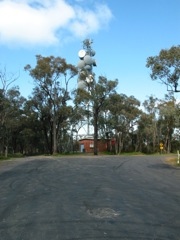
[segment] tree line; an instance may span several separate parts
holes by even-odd
[[[140,101],[133,96],[129,96],[117,92],[118,80],[110,80],[103,76],[99,76],[94,84],[89,83],[88,90],[78,89],[70,90],[71,81],[77,77],[78,69],[71,64],[68,64],[64,58],[51,56],[47,58],[37,54],[35,68],[28,64],[24,68],[34,80],[35,84],[31,96],[26,99],[21,94],[18,86],[11,87],[11,83],[17,79],[7,74],[5,69],[0,69],[0,80],[2,86],[0,90],[0,154],[6,156],[10,153],[35,154],[49,154],[66,153],[79,151],[78,139],[80,130],[89,123],[94,129],[94,155],[98,154],[97,140],[101,139],[105,141],[108,139],[114,139],[114,147],[107,149],[113,153],[132,152],[154,153],[159,151],[159,144],[163,142],[164,152],[170,153],[180,148],[180,104],[176,99],[173,93],[166,94],[164,99],[159,99],[153,96],[149,96],[141,105]],[[173,54],[166,56],[167,62],[159,60],[160,55],[155,57],[151,57],[147,59],[147,67],[151,68],[152,74],[152,79],[160,79],[165,82],[168,86],[172,85],[177,93],[180,70],[180,47],[178,46],[175,51],[177,54]],[[174,65],[170,64],[170,59],[176,57]],[[169,66],[170,71],[167,70]]]

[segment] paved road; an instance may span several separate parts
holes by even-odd
[[[39,159],[28,158],[28,159],[2,163],[0,165],[0,240],[87,240],[112,239],[127,240],[131,239],[142,240],[180,240],[180,171],[163,163],[163,157],[140,156],[122,157],[100,157],[63,158],[53,159],[49,158]]]

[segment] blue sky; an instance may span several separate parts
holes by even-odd
[[[34,86],[32,78],[24,70],[24,66],[28,64],[35,66],[36,62],[35,55],[40,54],[43,56],[59,56],[66,59],[68,63],[75,65],[78,63],[78,52],[82,47],[82,41],[86,38],[94,39],[92,47],[96,52],[95,58],[98,66],[94,69],[97,78],[100,75],[106,76],[109,80],[118,79],[119,83],[117,91],[128,96],[132,95],[142,102],[151,95],[153,95],[158,98],[163,98],[167,91],[167,87],[149,78],[150,71],[145,65],[148,57],[158,55],[160,50],[165,48],[167,49],[174,45],[180,45],[180,0],[73,0],[11,0],[0,0],[0,69],[6,67],[7,71],[19,76],[15,84],[19,86],[21,93],[24,97],[28,97],[31,93]],[[77,84],[77,78],[74,78],[71,83],[71,89],[76,88]],[[180,95],[178,92],[175,96],[180,100]]]

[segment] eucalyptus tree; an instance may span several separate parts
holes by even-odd
[[[72,108],[69,114],[68,118],[68,122],[69,142],[68,140],[69,147],[69,149],[67,145],[67,150],[72,152],[79,150],[79,146],[78,139],[80,135],[79,133],[81,129],[87,126],[86,115],[87,111],[84,107],[77,104],[75,104]]]
[[[42,123],[39,117],[39,113],[36,108],[35,105],[34,99],[29,98],[24,104],[23,113],[21,116],[21,121],[23,126],[22,130],[18,136],[18,144],[20,148],[22,153],[30,155],[31,154],[39,153],[50,152],[50,149],[48,149],[48,144],[47,146],[45,136],[43,130]]]
[[[156,149],[156,141],[154,144],[153,139],[154,133],[156,133],[155,129],[154,128],[154,121],[152,117],[153,116],[148,113],[144,112],[142,112],[139,119],[138,123],[137,132],[137,136],[136,151],[147,153],[153,153]],[[156,138],[156,135],[155,136]]]
[[[175,107],[175,127],[180,130],[180,101],[179,101],[175,99],[175,104],[176,102]]]
[[[1,88],[0,93],[0,150],[1,154],[3,154],[5,153],[6,158],[7,156],[8,145],[7,136],[7,120],[9,116],[10,103],[9,102],[6,95],[5,95],[3,90]]]
[[[162,142],[163,140],[165,150],[169,153],[171,151],[173,135],[176,128],[179,127],[178,124],[179,115],[177,115],[178,113],[178,104],[176,104],[176,100],[173,95],[166,95],[166,98],[163,100],[161,100],[158,106],[159,110],[159,119],[158,123],[160,134],[159,132]]]
[[[69,82],[73,77],[77,75],[78,72],[76,67],[71,64],[68,64],[64,58],[49,56],[51,57],[43,57],[40,55],[36,55],[36,61],[37,61],[36,65],[33,69],[29,64],[25,66],[25,70],[29,72],[30,76],[35,80],[36,87],[34,89],[33,94],[35,102],[37,101],[36,107],[39,112],[40,118],[42,122],[44,127],[44,131],[46,132],[46,138],[50,137],[50,141],[52,141],[52,146],[51,153],[56,153],[58,150],[58,136],[59,130],[64,123],[68,117],[68,108],[67,103],[70,99],[70,95],[68,87],[69,87]]]
[[[18,151],[17,141],[19,134],[21,131],[23,127],[23,125],[21,117],[23,113],[23,109],[24,105],[26,99],[23,97],[21,95],[18,87],[14,87],[7,90],[6,95],[3,100],[3,108],[1,109],[3,114],[4,114],[3,118],[1,122],[1,143],[4,148],[5,152],[5,156],[7,156],[9,148],[10,149],[12,153]]]
[[[160,141],[159,137],[158,136],[157,122],[158,120],[158,102],[159,102],[158,98],[155,97],[151,95],[149,98],[144,101],[142,105],[143,105],[144,109],[147,114],[147,115],[144,115],[143,118],[142,118],[145,123],[139,125],[144,125],[143,132],[141,128],[141,133],[142,135],[144,132],[144,137],[146,144],[148,153],[149,152],[155,152],[157,149],[157,145],[159,145]],[[146,120],[145,121],[145,116],[146,116]]]
[[[105,77],[103,76],[99,76],[98,81],[88,86],[88,90],[84,89],[77,89],[77,95],[76,93],[75,103],[84,106],[88,104],[89,106],[88,115],[90,111],[90,113],[92,117],[92,122],[94,129],[94,155],[98,155],[98,141],[99,121],[100,114],[104,109],[104,107],[108,105],[108,100],[111,94],[115,93],[115,90],[118,84],[118,80],[109,80]],[[85,82],[85,84],[89,84],[87,83]]]
[[[22,100],[23,101],[21,96],[20,98],[20,95],[18,87],[11,87],[12,83],[13,83],[19,78],[18,74],[14,74],[7,71],[6,67],[0,69],[0,144],[0,149],[1,153],[5,153],[6,157],[8,153],[8,148],[10,147],[12,148],[11,144],[10,139],[12,139],[11,130],[15,124],[19,112],[19,108],[21,104]],[[12,126],[9,125],[12,124]]]
[[[134,146],[132,146],[134,143],[134,138],[136,126],[139,116],[141,112],[139,109],[140,103],[133,95],[129,97],[124,94],[112,94],[108,106],[109,114],[108,112],[109,126],[110,124],[113,131],[114,129],[115,133],[115,139],[116,137],[115,145],[115,151],[116,153],[120,153],[124,147],[128,148],[124,150],[128,150],[129,147],[130,148],[134,150]]]
[[[175,108],[175,127],[173,135],[172,146],[172,151],[176,151],[180,149],[180,102],[178,101],[176,101]]]
[[[6,121],[7,128],[10,134],[9,139],[11,139],[11,147],[13,152],[19,152],[18,141],[19,135],[20,133],[23,129],[24,125],[23,121],[24,105],[26,101],[26,100],[21,94],[19,90],[19,87],[13,87],[7,91],[7,97],[9,102],[9,106],[8,117]]]
[[[180,76],[180,45],[176,46],[173,46],[169,49],[162,49],[159,54],[160,55],[148,57],[147,59],[146,68],[150,68],[151,72],[150,77],[151,75],[152,80],[158,80],[162,83],[166,85],[167,85],[168,89],[172,90],[175,92],[180,92],[179,82]]]
[[[138,122],[138,126],[137,137],[138,147],[139,151],[142,151],[148,153],[153,153],[159,151],[159,146],[161,142],[164,144],[164,151],[169,152],[171,151],[171,147],[175,129],[178,129],[179,114],[178,113],[178,105],[172,93],[171,95],[165,95],[165,99],[158,99],[155,97],[151,96],[143,102],[144,109]]]
[[[0,82],[1,88],[0,88],[3,93],[6,94],[8,90],[8,88],[9,90],[12,84],[13,83],[19,78],[19,74],[15,74],[10,72],[8,72],[6,67],[2,67],[0,70]]]
[[[93,102],[93,115],[94,133],[94,154],[97,155],[98,151],[98,147],[97,143],[98,139],[98,133],[99,115],[100,113],[107,104],[109,98],[111,94],[115,93],[115,88],[116,88],[118,84],[118,80],[107,80],[107,78],[100,76],[97,83],[94,86],[91,92],[91,94]]]

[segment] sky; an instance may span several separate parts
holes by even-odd
[[[96,51],[95,57],[98,66],[93,68],[97,78],[102,75],[106,77],[110,80],[118,79],[119,83],[117,88],[117,92],[129,96],[133,96],[142,102],[152,95],[162,100],[167,92],[167,87],[156,81],[152,81],[150,77],[150,70],[146,66],[147,57],[158,55],[161,49],[167,49],[180,44],[180,0],[35,0],[0,0],[0,70],[6,68],[7,73],[18,77],[14,84],[19,86],[22,96],[27,98],[32,94],[32,90],[35,85],[33,80],[28,73],[24,71],[24,67],[28,64],[35,68],[36,63],[36,55],[42,55],[43,57],[52,56],[65,58],[67,62],[76,66],[79,60],[78,53],[82,48],[84,39],[88,38],[93,40],[92,48]],[[70,82],[70,88],[73,89],[77,87],[77,76]],[[176,93],[175,97],[180,100],[180,93]]]

